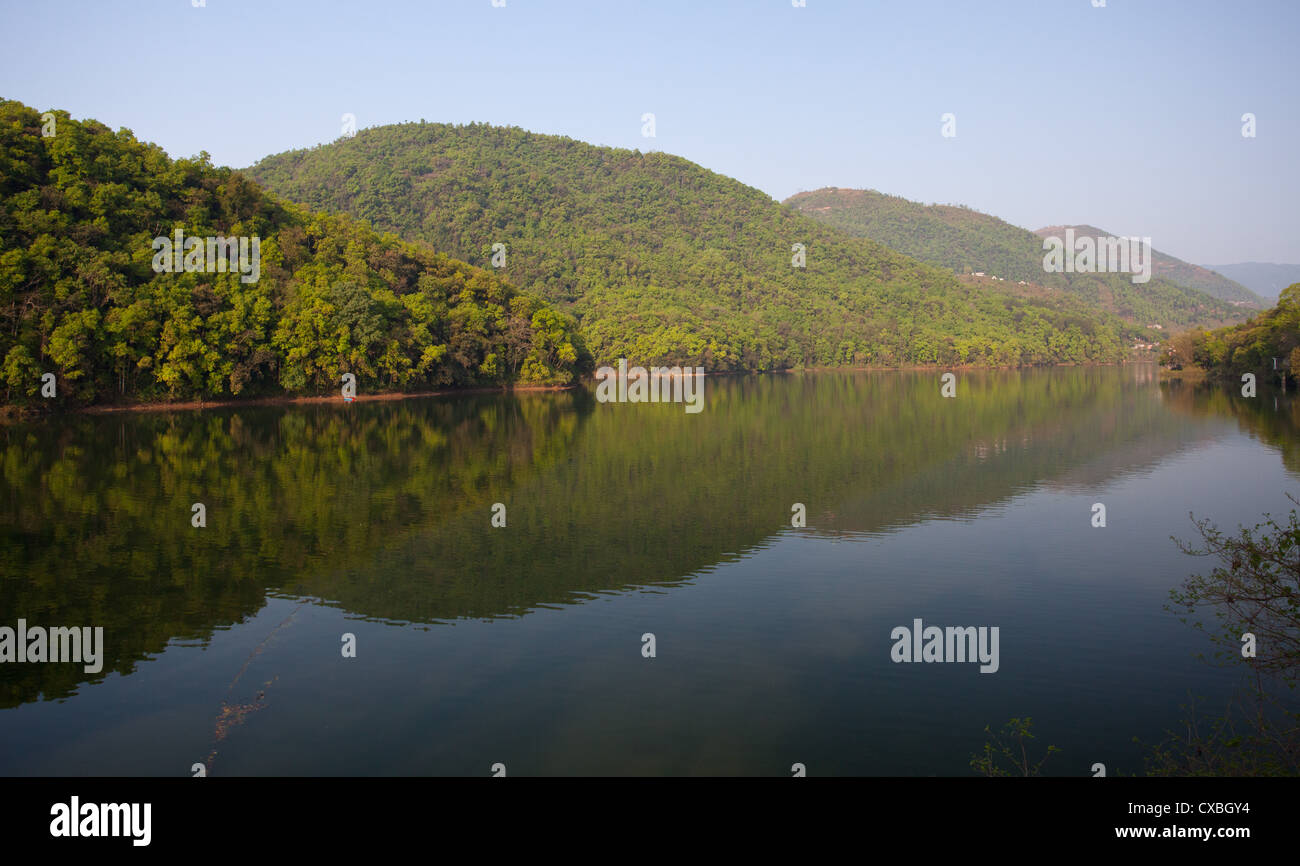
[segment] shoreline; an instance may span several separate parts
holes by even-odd
[[[344,402],[341,394],[327,395],[291,395],[287,394],[243,399],[231,398],[210,401],[192,400],[177,402],[150,402],[115,404],[97,404],[46,411],[15,407],[0,407],[0,422],[27,419],[50,415],[69,413],[99,415],[179,411],[197,411],[255,406],[304,405]],[[1155,364],[1154,360],[1115,363],[1038,365],[1030,367],[973,365],[887,365],[817,366],[760,371],[728,370],[704,372],[705,376],[785,375],[804,373],[848,372],[893,372],[1046,369],[1061,367],[1112,367],[1133,364]],[[573,390],[598,381],[594,376],[585,376],[577,382],[565,385],[515,385],[467,388],[448,388],[426,391],[391,391],[356,395],[354,402],[379,402],[455,395],[554,392]]]
[[[252,406],[290,405],[297,404],[346,403],[341,395],[318,396],[290,395],[278,395],[246,399],[228,399],[208,401],[161,402],[101,405],[93,405],[75,408],[70,411],[89,414],[112,414],[122,412],[158,412],[178,410],[187,411]],[[413,392],[392,391],[356,395],[352,402],[378,402],[452,395],[521,392],[542,392],[570,390],[580,386],[576,384],[563,385],[541,385],[486,387],[459,389],[455,388]]]

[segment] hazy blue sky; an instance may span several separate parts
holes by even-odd
[[[359,128],[409,120],[501,123],[601,144],[669,151],[763,190],[777,199],[822,186],[867,187],[925,202],[962,203],[1031,229],[1057,223],[1089,223],[1119,234],[1150,236],[1155,247],[1195,262],[1300,261],[1299,0],[1108,0],[1104,9],[1087,0],[810,0],[800,9],[787,0],[645,0],[509,0],[499,9],[488,0],[313,0],[208,0],[202,9],[185,0],[117,0],[4,2],[0,95],[126,128],[180,157],[207,150],[217,164],[245,166],[268,154],[337,139],[343,112],[355,113]],[[642,113],[656,114],[657,138],[640,136]],[[1244,112],[1257,115],[1257,138],[1241,137]],[[957,137],[939,134],[944,112],[956,114]]]

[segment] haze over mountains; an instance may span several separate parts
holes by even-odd
[[[1219,265],[1205,265],[1204,267],[1232,279],[1249,288],[1257,294],[1271,302],[1276,300],[1284,288],[1300,281],[1300,264],[1286,264],[1251,262]]]
[[[791,196],[784,205],[853,235],[872,238],[909,255],[958,272],[983,272],[1010,280],[1056,288],[1138,325],[1161,324],[1165,329],[1217,325],[1241,321],[1252,307],[1265,307],[1265,303],[1245,288],[1163,253],[1153,251],[1153,275],[1148,283],[1134,283],[1129,273],[1046,273],[1042,235],[1065,230],[1064,226],[1032,232],[962,206],[926,205],[871,190],[828,188]],[[1110,234],[1086,225],[1074,228],[1095,237]]]

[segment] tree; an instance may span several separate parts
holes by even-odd
[[[1043,757],[1031,765],[1027,741],[1034,739],[1031,729],[1033,723],[1030,717],[1012,719],[995,735],[987,725],[984,732],[993,739],[985,742],[981,753],[972,757],[970,762],[971,768],[986,776],[993,777],[1017,776],[1028,777],[1039,775],[1043,765],[1052,754],[1061,751],[1057,746],[1049,745]]]
[[[1252,529],[1240,527],[1235,535],[1226,534],[1206,520],[1191,519],[1203,543],[1195,547],[1175,538],[1180,550],[1192,556],[1214,558],[1219,562],[1208,575],[1191,577],[1171,593],[1171,602],[1187,618],[1203,608],[1214,611],[1219,627],[1210,635],[1217,645],[1227,649],[1229,657],[1239,658],[1244,633],[1254,634],[1257,654],[1251,663],[1264,674],[1277,674],[1293,684],[1300,673],[1300,514],[1293,508],[1286,523],[1280,523],[1269,515]],[[1288,499],[1300,506],[1300,501],[1288,493]]]
[[[1300,774],[1300,715],[1286,698],[1300,674],[1300,514],[1293,508],[1284,524],[1268,515],[1251,529],[1240,527],[1236,535],[1225,534],[1207,521],[1192,519],[1202,543],[1194,547],[1174,538],[1185,554],[1215,558],[1219,562],[1208,575],[1194,575],[1170,593],[1172,606],[1186,621],[1199,610],[1212,610],[1218,623],[1207,631],[1221,649],[1220,660],[1234,666],[1245,666],[1246,679],[1221,716],[1200,717],[1194,703],[1186,708],[1183,729],[1155,747],[1147,762],[1149,775],[1251,776]],[[1288,687],[1280,696],[1272,687],[1276,682]],[[1194,626],[1207,630],[1199,620]]]
[[[507,324],[519,293],[501,276],[374,231],[352,218],[318,213],[278,200],[242,173],[213,167],[208,156],[173,161],[159,148],[97,123],[59,115],[59,135],[43,138],[39,113],[14,101],[0,102],[0,276],[0,383],[13,403],[49,405],[36,395],[41,371],[58,375],[60,402],[212,398],[334,388],[342,371],[354,372],[361,387],[407,389],[451,384],[506,383],[518,378],[524,354],[540,345],[546,352],[536,376],[555,383],[571,383],[584,362],[569,319],[562,328],[545,316],[537,320],[548,334],[538,341],[532,330],[535,314],[549,308],[543,299],[525,296],[517,322]],[[179,230],[189,239],[260,239],[258,279],[244,283],[245,274],[212,269],[206,259],[196,269],[156,272],[154,239]]]

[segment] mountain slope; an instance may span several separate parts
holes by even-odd
[[[829,188],[795,195],[785,201],[785,206],[856,236],[869,237],[903,253],[955,271],[982,271],[1008,279],[1056,288],[1140,326],[1157,323],[1170,327],[1241,321],[1245,314],[1231,304],[1155,276],[1146,284],[1133,284],[1130,275],[1109,273],[1045,273],[1043,240],[1032,232],[964,207],[922,204],[870,190]]]
[[[270,197],[240,173],[211,166],[206,157],[172,161],[160,148],[91,120],[80,122],[54,111],[53,135],[43,135],[42,115],[16,101],[0,100],[0,383],[6,402],[198,399],[339,389],[342,372],[354,373],[358,388],[394,390],[518,381],[565,382],[573,379],[582,349],[572,341],[571,322],[534,297],[519,294],[497,275],[374,231],[345,217],[314,214]],[[249,256],[213,263],[226,237],[242,238]],[[200,246],[184,243],[175,261],[159,245],[178,229]],[[37,395],[45,372],[55,373],[55,400]]]
[[[316,208],[342,210],[485,267],[492,264],[493,244],[505,244],[504,274],[578,316],[588,345],[599,364],[623,357],[642,362],[701,364],[708,369],[763,369],[832,364],[979,363],[1013,364],[1119,359],[1129,336],[1123,324],[1064,297],[1032,300],[961,284],[951,275],[870,241],[853,238],[782,207],[763,193],[672,155],[592,146],[571,139],[485,125],[406,124],[369,129],[328,145],[270,156],[246,171],[271,190]],[[792,266],[795,243],[806,247],[806,268]]]
[[[1182,287],[1205,293],[1215,298],[1261,310],[1268,306],[1265,300],[1247,287],[1211,270],[1187,262],[1152,248],[1152,275]],[[1067,229],[1073,229],[1077,237],[1106,237],[1112,233],[1088,225],[1044,227],[1034,231],[1039,236],[1060,235]]]
[[[1284,288],[1300,281],[1300,264],[1285,264],[1248,262],[1235,264],[1215,265],[1205,265],[1204,267],[1221,274],[1246,286],[1261,297],[1272,300],[1276,300]]]

